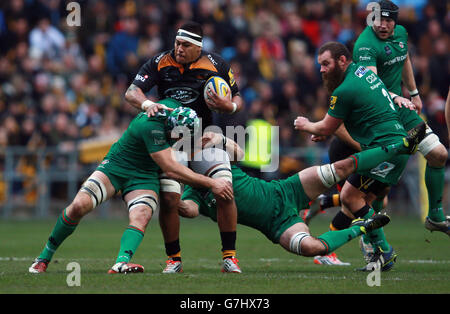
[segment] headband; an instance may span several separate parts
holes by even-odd
[[[176,39],[179,39],[184,40],[190,42],[195,45],[202,47],[202,36],[199,35],[182,29],[179,29],[177,32]]]

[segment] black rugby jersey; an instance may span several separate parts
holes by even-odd
[[[174,49],[155,56],[145,63],[140,69],[132,83],[138,87],[145,93],[149,92],[153,86],[157,85],[158,97],[161,99],[170,97],[189,107],[193,108],[202,119],[202,129],[212,124],[212,112],[207,106],[204,99],[203,94],[204,85],[207,79],[212,76],[219,76],[226,80],[230,87],[233,96],[237,95],[239,91],[230,66],[222,57],[217,54],[203,51],[198,59],[191,63],[184,65],[177,63],[174,54]]]

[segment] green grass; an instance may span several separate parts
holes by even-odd
[[[125,275],[107,275],[107,271],[112,265],[118,252],[120,237],[127,224],[127,220],[109,220],[87,219],[82,222],[74,234],[60,247],[46,273],[41,275],[29,274],[28,269],[32,261],[40,252],[56,220],[34,221],[0,221],[0,293],[24,294],[41,293],[78,293],[89,294],[93,293],[200,294],[274,294],[395,293],[450,293],[450,254],[449,237],[441,233],[430,233],[417,218],[394,217],[385,230],[390,242],[395,248],[399,256],[396,266],[392,271],[381,274],[381,286],[369,287],[366,282],[367,273],[358,272],[353,269],[364,266],[357,239],[336,251],[342,260],[350,262],[351,266],[334,267],[314,265],[311,258],[300,257],[285,251],[279,246],[273,244],[257,231],[239,225],[237,248],[242,274],[221,274],[220,243],[217,225],[208,219],[201,217],[193,220],[182,219],[181,239],[184,273],[172,275],[161,274],[165,261],[163,241],[157,220],[152,220],[140,248],[133,258],[134,262],[144,265],[146,273]],[[65,281],[70,272],[65,268],[69,262],[78,262],[81,267],[81,287],[69,287]],[[311,233],[316,236],[326,231],[331,215],[322,215],[311,222]]]

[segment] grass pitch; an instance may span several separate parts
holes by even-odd
[[[313,264],[312,258],[300,257],[285,251],[278,245],[273,244],[257,231],[243,226],[238,227],[237,248],[242,274],[221,274],[220,240],[217,225],[209,219],[201,217],[192,220],[182,219],[181,230],[181,241],[184,270],[183,274],[165,275],[161,273],[166,259],[162,238],[157,219],[151,221],[141,246],[133,258],[133,262],[141,264],[146,268],[144,274],[108,275],[107,271],[114,263],[119,247],[120,238],[127,225],[127,220],[114,220],[84,219],[74,233],[58,250],[46,273],[38,275],[27,273],[32,260],[39,254],[56,220],[0,221],[0,294],[70,294],[76,293],[87,294],[236,294],[315,294],[356,293],[411,294],[417,293],[434,294],[450,294],[450,239],[446,234],[426,231],[418,218],[394,216],[384,230],[399,256],[393,271],[381,273],[380,286],[369,287],[366,280],[368,274],[354,270],[364,265],[357,238],[336,252],[343,261],[351,262],[351,266],[320,266]],[[311,233],[316,236],[326,231],[331,217],[331,213],[321,215],[311,222]],[[81,271],[80,286],[68,286],[66,279],[71,272],[65,268],[71,262],[79,263]]]

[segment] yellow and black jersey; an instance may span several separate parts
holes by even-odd
[[[194,62],[184,65],[177,63],[174,54],[174,50],[170,50],[157,55],[145,63],[140,69],[132,83],[138,87],[145,93],[149,92],[156,84],[159,98],[172,98],[189,107],[193,108],[202,119],[202,128],[212,124],[212,113],[207,106],[204,99],[203,94],[204,85],[207,79],[212,76],[220,76],[228,82],[233,96],[237,95],[239,91],[230,66],[222,57],[214,53],[202,52],[199,58]]]

